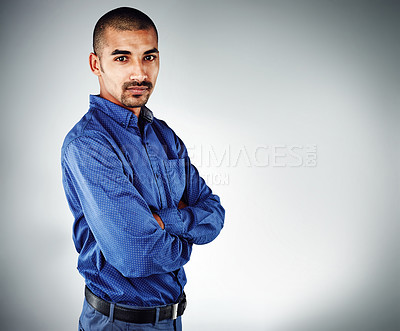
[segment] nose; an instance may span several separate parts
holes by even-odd
[[[135,61],[132,66],[131,69],[130,80],[141,81],[139,82],[144,81],[147,79],[147,75],[141,61]]]

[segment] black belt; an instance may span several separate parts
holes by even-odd
[[[115,305],[114,310],[114,318],[121,321],[132,323],[144,324],[145,323],[156,323],[156,308],[132,309]],[[180,298],[178,303],[160,307],[159,310],[159,321],[170,319],[175,319],[184,313],[187,303],[185,293]],[[93,294],[86,285],[85,290],[85,296],[88,303],[96,310],[109,317],[111,304]]]

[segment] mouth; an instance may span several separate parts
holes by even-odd
[[[128,88],[127,87],[127,92],[128,91],[133,95],[142,95],[148,91],[148,87],[144,86],[133,86]]]

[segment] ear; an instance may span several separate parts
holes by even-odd
[[[89,58],[89,63],[91,71],[97,76],[101,76],[100,64],[100,60],[98,56],[95,54],[94,53],[90,53]]]

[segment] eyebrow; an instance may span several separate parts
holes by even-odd
[[[129,51],[116,49],[110,54],[113,55],[130,55],[133,54]],[[144,55],[146,55],[154,53],[159,53],[158,49],[156,48],[154,48],[149,50],[145,52],[144,51]]]
[[[129,55],[132,53],[129,51],[122,50],[116,49],[110,54],[113,55],[118,55],[120,54]]]
[[[153,53],[159,53],[158,49],[156,48],[154,48],[152,49],[145,52],[144,51],[144,55],[150,54]]]

